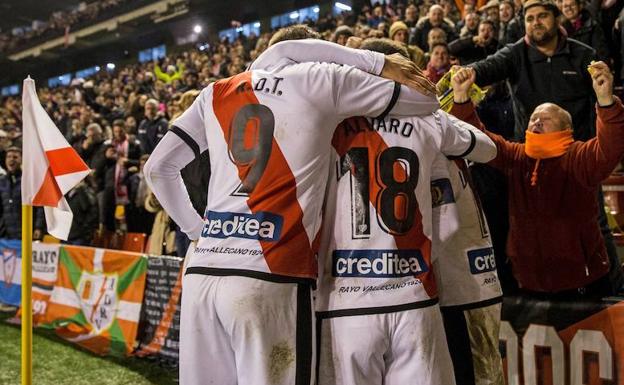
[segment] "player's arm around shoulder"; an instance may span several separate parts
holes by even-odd
[[[360,115],[376,117],[390,113],[395,116],[406,117],[418,115],[428,115],[439,108],[439,104],[435,96],[435,87],[410,60],[396,54],[385,56],[384,66],[381,75],[384,79],[364,73],[352,67],[336,67],[333,76],[334,92],[333,96],[339,115],[346,117]]]
[[[304,39],[302,40],[295,40],[283,41],[275,44],[270,47],[255,60],[250,67],[250,70],[258,69],[269,70],[274,66],[283,63],[322,62],[339,64],[352,66],[368,73],[381,75],[385,62],[384,54],[365,50],[359,50],[342,46],[338,44],[318,39]]]

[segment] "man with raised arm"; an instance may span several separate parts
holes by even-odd
[[[526,132],[526,144],[508,142],[500,136],[485,131],[497,145],[498,155],[488,164],[499,169],[506,175],[509,193],[510,230],[507,245],[507,253],[511,260],[513,273],[525,294],[548,298],[575,299],[586,297],[593,298],[614,294],[609,277],[609,261],[598,222],[597,192],[602,181],[607,178],[624,154],[624,108],[621,101],[613,95],[613,77],[607,65],[599,61],[589,67],[596,99],[596,137],[584,142],[574,140],[572,134],[572,119],[567,111],[552,103],[543,103],[536,107],[530,116]],[[456,73],[457,83],[454,89],[454,106],[451,112],[463,120],[480,127],[480,123],[467,92],[475,78],[474,72],[467,68],[462,68]]]

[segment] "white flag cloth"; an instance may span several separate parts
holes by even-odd
[[[22,205],[44,206],[45,215],[48,231],[52,235],[60,239],[67,240],[71,226],[73,215],[64,195],[88,175],[90,171],[88,167],[76,152],[68,143],[42,106],[36,93],[34,80],[29,77],[23,81],[22,101],[23,147],[22,181],[21,183]]]

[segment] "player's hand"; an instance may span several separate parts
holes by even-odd
[[[597,62],[593,62],[588,66],[588,70],[592,78],[592,85],[596,94],[597,99],[599,106],[607,106],[613,104],[613,76],[608,66],[604,62],[601,61]]]
[[[387,79],[393,80],[399,83],[403,84],[424,94],[431,96],[436,94],[435,85],[426,78],[421,70],[410,60],[399,54],[385,55],[385,63],[382,71],[381,76]]]
[[[455,66],[450,69],[454,73],[451,79],[451,87],[453,88],[454,98],[454,102],[459,103],[463,103],[469,100],[469,93],[470,87],[474,84],[476,76],[475,69],[468,67],[463,67]]]

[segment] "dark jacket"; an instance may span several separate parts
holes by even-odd
[[[101,218],[106,228],[111,231],[115,231],[115,219],[114,214],[116,205],[115,198],[115,180],[116,160],[108,159],[103,155],[100,158],[102,161],[95,170],[95,177],[98,182],[99,190],[103,194],[101,203],[102,209],[105,218]],[[141,150],[139,144],[135,141],[129,141],[127,161],[125,165],[126,168],[139,165],[139,159],[141,155]],[[102,147],[102,153],[104,154],[107,148],[111,145],[110,141],[106,141]]]
[[[426,52],[430,51],[429,50],[428,41],[428,35],[430,30],[434,28],[431,23],[427,18],[418,22],[418,23],[414,31],[414,35],[410,37],[409,45],[416,45]],[[445,21],[444,20],[439,27],[445,31],[447,35],[447,41],[451,41],[455,39],[455,32],[452,26]]]
[[[89,167],[94,168],[96,163],[98,162],[96,158],[101,151],[104,141],[101,140],[97,142],[91,142],[86,148],[82,147],[84,142],[81,142],[77,149],[77,152]]]
[[[451,55],[457,57],[459,60],[461,65],[467,65],[483,59],[497,51],[498,42],[493,39],[487,46],[483,47],[476,45],[473,41],[473,36],[457,39],[453,41],[449,44],[449,51]]]
[[[487,58],[471,65],[476,71],[476,81],[478,85],[485,86],[507,79],[511,86],[514,108],[516,137],[523,142],[529,116],[539,104],[547,102],[555,103],[566,110],[572,115],[575,139],[584,141],[594,136],[594,118],[592,84],[587,68],[595,56],[595,50],[573,39],[567,39],[561,32],[559,48],[552,57],[548,57],[531,45],[524,39],[506,46]]]
[[[499,44],[499,48],[501,48],[506,44],[508,43],[507,40],[509,25],[511,21],[511,19],[509,22],[505,23],[501,21],[498,26],[497,39]]]
[[[150,120],[146,118],[141,121],[138,127],[138,133],[137,137],[140,142],[143,153],[151,154],[158,143],[166,133],[168,129],[168,124],[167,120],[160,116],[153,120]]]
[[[94,191],[85,183],[81,183],[66,194],[67,201],[73,213],[73,219],[72,224],[68,238],[68,243],[73,244],[86,245],[90,245],[95,231],[98,225],[98,204]]]
[[[1,228],[0,237],[12,239],[21,239],[21,220],[22,216],[21,201],[21,180],[22,174],[20,170],[15,173],[11,174],[0,175],[0,198],[2,201],[0,207]],[[35,207],[33,211],[33,230],[43,230],[45,225],[42,208]]]
[[[114,171],[116,162],[115,160],[107,159],[105,155],[107,148],[112,146],[111,140],[107,140],[99,145],[97,152],[93,156],[90,166],[95,171],[94,176],[96,183],[98,192],[108,188],[114,189]],[[141,145],[136,141],[130,141],[129,139],[127,162],[126,167],[139,166],[139,159],[142,154]]]
[[[524,37],[526,33],[524,21],[524,13],[522,9],[509,23],[507,27],[504,39],[501,43],[503,45],[515,43],[516,42]]]
[[[498,135],[486,132],[495,143],[498,151],[496,158],[488,163],[505,174],[509,188],[508,204],[510,229],[507,244],[507,253],[512,263],[513,273],[523,289],[551,293],[583,287],[603,277],[608,273],[610,264],[598,222],[598,201],[596,197],[602,180],[607,178],[624,153],[624,105],[618,99],[609,107],[597,108],[597,136],[586,142],[574,141],[565,154],[559,157],[541,160],[537,170],[537,184],[531,187],[531,176],[537,161],[525,155],[524,144],[508,142]],[[465,103],[454,106],[451,112],[459,118],[483,129],[471,103]]]
[[[603,29],[591,16],[588,10],[582,9],[580,15],[580,26],[576,27],[574,24],[567,20],[562,24],[566,31],[569,37],[581,42],[591,47],[596,51],[596,55],[599,60],[608,60],[609,56],[609,50]]]

